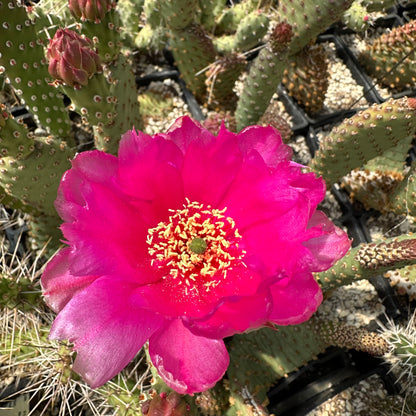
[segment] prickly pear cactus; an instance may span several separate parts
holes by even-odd
[[[406,170],[406,160],[413,140],[412,136],[408,136],[396,145],[370,161],[364,165],[363,169],[356,169],[342,179],[342,184],[350,193],[350,197],[354,200],[360,201],[366,209],[374,208],[382,212],[387,212],[390,210],[389,203],[392,195],[405,178]]]
[[[342,15],[351,5],[354,0],[326,0],[318,2],[310,0],[295,0],[291,1],[279,1],[275,18],[275,21],[281,22],[285,22],[291,25],[294,33],[293,38],[290,44],[290,55],[296,54],[312,40],[313,40],[321,33],[323,29],[328,27],[339,19]]]
[[[200,25],[194,24],[182,30],[171,30],[169,33],[169,43],[177,66],[187,86],[197,98],[205,99],[206,87],[205,81],[206,77],[204,72],[215,59],[216,53],[212,40]]]
[[[238,102],[235,114],[237,125],[237,129],[240,130],[248,125],[256,123],[264,113],[283,76],[284,69],[287,65],[289,51],[288,46],[292,38],[293,34],[291,26],[285,23],[281,23],[276,25],[271,34],[269,40],[254,61],[251,66]]]
[[[369,12],[365,6],[363,5],[361,0],[355,0],[349,9],[344,13],[342,17],[342,21],[347,27],[356,32],[360,33],[365,31],[370,25],[371,21],[369,17]]]
[[[415,67],[416,53],[414,49],[414,45],[416,40],[416,21],[412,21],[404,25],[392,28],[388,33],[383,34],[378,38],[362,52],[359,58],[362,64],[370,74],[376,78],[379,82],[392,88],[402,89],[414,87],[416,80],[416,71]]]
[[[237,101],[237,97],[234,91],[234,85],[238,78],[246,67],[246,61],[243,55],[239,54],[229,54],[219,59],[213,64],[210,67],[206,74],[206,82],[208,93],[208,99],[207,104],[214,108],[217,107],[227,110],[234,110]]]
[[[230,35],[226,35],[214,39],[214,43],[216,48],[219,53],[228,53],[240,51],[247,51],[260,44],[267,32],[269,24],[269,17],[261,10],[256,10],[246,16],[239,22],[236,33]]]
[[[328,66],[327,56],[323,45],[319,44],[307,46],[300,52],[291,58],[290,64],[285,71],[282,81],[288,92],[309,114],[314,114],[320,111],[323,107],[329,81]]]
[[[416,264],[416,240],[414,235],[410,234],[401,236],[367,244],[362,244],[352,249],[340,260],[331,268],[327,271],[316,273],[315,276],[324,292],[337,287],[349,284],[354,281],[365,279],[369,279],[374,276],[385,273],[390,270],[399,269]]]
[[[346,119],[339,125],[333,128],[321,143],[319,149],[311,163],[310,168],[318,174],[323,176],[329,186],[354,169],[363,166],[370,160],[403,141],[414,135],[416,131],[416,119],[415,115],[416,105],[416,99],[404,97],[396,100],[391,99],[381,104],[375,104],[367,109],[361,111],[350,118]]]
[[[10,1],[1,0],[0,5],[0,65],[5,68],[7,80],[13,87],[21,102],[27,106],[47,131],[58,134],[63,138],[69,135],[70,127],[68,114],[63,101],[63,95],[49,84],[52,80],[48,72],[48,63],[44,55],[44,41],[37,36],[37,31],[34,20],[30,19],[24,6],[16,0]]]

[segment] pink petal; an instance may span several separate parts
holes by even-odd
[[[67,339],[74,343],[74,349],[78,352],[72,369],[81,375],[93,389],[101,386],[122,370],[134,357],[145,342],[163,323],[164,319],[160,316],[134,307],[128,300],[133,286],[126,283],[122,284],[109,277],[102,277],[94,282],[87,288],[75,295],[58,315],[54,322],[50,334],[50,339]]]
[[[187,116],[184,116],[177,119],[167,131],[166,134],[155,135],[156,138],[160,136],[173,141],[181,150],[184,155],[186,150],[192,142],[196,140],[203,143],[207,143],[212,142],[214,137],[209,131],[205,129],[196,121]]]
[[[181,173],[182,160],[183,156],[181,151],[173,142],[162,137],[152,137],[140,132],[128,131],[122,138],[119,150],[119,172],[122,189],[134,201],[142,201],[146,202],[143,207],[149,215],[148,221],[155,225],[159,222],[166,219],[169,213],[169,209],[181,208],[184,201],[184,197]]]
[[[75,276],[70,273],[70,255],[71,249],[68,247],[62,249],[49,261],[41,278],[41,282],[46,303],[56,312],[60,311],[70,300],[74,296],[93,282],[98,277],[89,275]]]
[[[216,207],[225,194],[230,185],[239,171],[242,161],[241,153],[236,142],[235,138],[224,135],[219,135],[216,139],[214,136],[210,142],[206,142],[198,140],[194,140],[186,149],[182,171],[185,194],[191,201],[208,204],[214,207]]]
[[[75,159],[71,162],[73,167],[65,173],[61,181],[58,191],[57,199],[55,203],[55,207],[62,218],[66,221],[76,220],[79,207],[85,206],[85,199],[82,191],[85,186],[88,186],[88,182],[100,183],[119,192],[119,189],[114,180],[117,176],[118,162],[117,157],[98,151],[87,151],[77,155]]]
[[[149,226],[142,211],[131,204],[127,197],[112,185],[110,179],[107,184],[97,183],[82,177],[79,169],[74,168],[62,180],[60,190],[60,204],[64,204],[68,200],[72,210],[77,216],[72,218],[67,217],[67,221],[61,227],[64,237],[78,255],[74,256],[71,265],[71,273],[75,274],[98,275],[106,274],[113,272],[130,274],[140,264],[140,260],[147,254],[146,238]],[[79,187],[79,193],[73,196],[69,189]]]
[[[214,386],[218,380],[222,378],[229,364],[229,357],[223,341],[219,339],[210,339],[192,334],[183,324],[181,320],[175,319],[166,327],[152,335],[149,341],[149,351],[152,362],[154,364],[162,378],[169,387],[181,394],[191,394],[204,391]]]
[[[292,325],[301,323],[309,319],[319,306],[322,301],[322,292],[318,284],[311,273],[305,272],[299,272],[290,277],[289,282],[285,285],[274,284],[270,288],[273,298],[273,309],[269,317],[270,321],[278,325]]]
[[[242,130],[238,135],[238,140],[241,151],[246,155],[255,149],[262,157],[268,167],[276,167],[281,162],[290,160],[293,152],[290,146],[283,144],[280,133],[274,128],[270,126],[266,127],[256,126],[249,126]]]
[[[336,261],[340,259],[346,254],[350,247],[351,243],[347,235],[344,231],[337,227],[328,219],[324,213],[320,211],[316,211],[308,223],[309,232],[314,231],[314,233],[319,232],[317,236],[309,239],[302,243],[312,254],[310,262],[310,270],[315,272],[324,271],[331,267]]]
[[[269,291],[255,296],[239,298],[234,301],[228,301],[223,304],[216,310],[214,314],[207,319],[184,319],[184,325],[191,330],[194,334],[204,336],[211,338],[223,338],[255,328],[259,328],[268,321],[268,316],[272,309],[272,300]]]
[[[298,201],[299,197],[299,193],[297,189],[293,189],[288,186],[288,182],[289,178],[275,171],[271,172],[257,152],[253,151],[246,159],[240,170],[220,205],[227,208],[226,215],[232,217],[235,221],[240,232],[249,225],[265,221],[283,214],[292,208]]]
[[[179,278],[168,277],[163,279],[161,277],[159,281],[136,288],[132,297],[135,303],[140,305],[141,307],[149,309],[168,317],[182,317],[203,318],[213,313],[220,304],[227,300],[237,299],[242,296],[251,296],[257,293],[264,277],[242,265],[229,270],[225,278],[220,277],[220,282],[217,286],[208,288],[203,285],[206,280],[199,278],[191,284],[195,286],[195,290],[188,290],[191,288],[185,284],[178,284]]]
[[[248,267],[266,276],[273,276],[283,271],[290,272],[295,269],[301,264],[302,256],[302,252],[308,252],[302,245],[309,215],[309,210],[308,201],[300,194],[298,204],[284,214],[276,218],[258,223],[249,227],[242,232],[243,240],[243,248],[247,251],[244,261]]]

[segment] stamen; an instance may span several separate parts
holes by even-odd
[[[227,272],[234,266],[243,264],[242,259],[245,253],[239,246],[241,239],[233,219],[224,215],[226,208],[221,210],[212,208],[196,202],[191,202],[187,199],[184,209],[173,211],[167,222],[162,222],[148,231],[147,242],[149,246],[148,252],[151,257],[151,266],[163,269],[165,279],[171,278],[176,279],[176,284],[184,284],[192,290],[203,288],[208,291],[217,286],[226,278]]]

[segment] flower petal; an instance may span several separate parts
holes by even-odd
[[[211,141],[207,142],[194,140],[187,148],[185,153],[182,174],[185,194],[188,199],[201,203],[208,204],[215,207],[224,196],[230,185],[233,181],[239,170],[242,162],[242,157],[236,140],[233,136],[219,134],[217,138],[213,137]]]
[[[211,339],[195,335],[187,329],[179,319],[175,319],[169,325],[152,335],[149,341],[149,351],[152,362],[167,385],[179,393],[184,394],[191,394],[204,391],[214,386],[217,381],[222,378],[229,364],[229,357],[223,341],[219,339]]]
[[[273,309],[269,317],[270,321],[278,325],[292,325],[301,323],[309,319],[319,306],[322,301],[322,292],[318,284],[314,279],[312,273],[304,272],[300,272],[292,276],[287,284],[283,286],[278,283],[274,284],[270,288],[273,299]]]
[[[265,127],[257,126],[248,126],[238,134],[238,140],[241,151],[246,155],[250,153],[252,150],[256,150],[262,157],[268,167],[275,167],[283,161],[288,161],[291,159],[293,151],[290,146],[283,143],[279,131],[270,126]]]
[[[134,307],[129,301],[129,296],[132,290],[131,285],[115,281],[109,277],[103,277],[93,282],[90,286],[77,294],[66,305],[55,320],[50,333],[50,339],[67,339],[74,344],[77,355],[72,369],[78,373],[94,388],[101,386],[124,368],[131,361],[148,338],[163,324],[164,320],[161,316]]]
[[[328,219],[324,213],[320,211],[316,211],[308,223],[309,232],[319,233],[318,235],[303,242],[302,245],[308,249],[312,255],[310,257],[310,270],[315,272],[324,271],[331,267],[336,261],[340,259],[346,254],[350,247],[351,243],[347,235],[344,231],[337,227]]]
[[[168,217],[169,209],[176,209],[182,206],[184,199],[182,180],[180,171],[183,157],[181,150],[170,140],[166,139],[160,135],[155,138],[141,132],[130,131],[122,136],[119,151],[119,171],[120,181],[123,191],[134,201],[147,201],[141,208],[146,210],[149,217],[148,221],[155,225]]]
[[[281,215],[290,209],[298,202],[299,194],[298,190],[291,188],[288,184],[289,178],[275,171],[271,172],[261,157],[257,152],[253,151],[246,158],[240,170],[220,205],[221,208],[227,207],[226,215],[232,217],[235,221],[240,232],[246,227],[255,223],[262,222]],[[251,192],[248,198],[247,192]]]
[[[73,296],[96,280],[97,276],[84,275],[80,276],[75,276],[70,273],[71,248],[67,247],[62,249],[49,261],[41,278],[41,282],[46,303],[56,312],[60,311],[70,300]]]
[[[154,137],[163,137],[174,142],[181,150],[184,155],[186,150],[193,141],[197,141],[205,143],[211,142],[214,137],[210,132],[202,127],[201,124],[187,116],[183,116],[178,118],[167,131],[165,134],[159,134]]]
[[[272,309],[272,297],[268,291],[259,295],[234,299],[234,301],[229,301],[225,302],[207,319],[200,320],[196,319],[184,319],[184,325],[191,330],[194,334],[211,338],[223,338],[255,328],[259,328],[268,321],[268,316]]]
[[[108,178],[103,173],[103,179],[90,172],[84,165],[88,163],[89,159],[77,157],[73,162],[73,168],[63,177],[58,193],[58,205],[62,207],[68,204],[73,214],[72,216],[64,210],[66,222],[60,227],[68,243],[77,253],[73,258],[70,265],[72,274],[100,275],[112,272],[131,274],[141,260],[147,253],[146,239],[148,228],[148,224],[142,211],[132,204],[128,197],[119,188],[115,178]],[[93,160],[93,165],[102,159],[102,152],[92,152]]]

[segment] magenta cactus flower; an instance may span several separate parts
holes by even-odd
[[[63,175],[55,205],[64,222],[61,228],[67,245],[48,264],[42,278],[45,299],[52,309],[59,313],[50,332],[51,339],[70,339],[77,353],[73,368],[93,387],[100,386],[123,369],[147,340],[152,362],[167,385],[181,394],[203,391],[213,386],[225,373],[230,360],[222,338],[263,326],[298,324],[310,318],[322,301],[322,292],[311,273],[325,270],[344,255],[350,246],[349,238],[316,208],[325,195],[325,183],[313,173],[303,173],[301,166],[291,161],[292,149],[283,143],[278,131],[271,127],[250,126],[235,135],[222,127],[216,137],[188,117],[178,119],[166,134],[149,135],[129,130],[121,140],[118,157],[98,151],[81,152],[72,162],[72,168]]]
[[[47,50],[47,57],[49,61],[48,71],[53,78],[59,83],[63,83],[69,86],[76,88],[87,85],[89,79],[96,73],[101,71],[101,62],[99,56],[94,49],[93,43],[89,38],[80,36],[75,32],[68,29],[58,29],[50,43]]]

